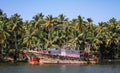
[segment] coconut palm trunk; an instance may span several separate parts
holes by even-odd
[[[14,32],[15,42],[15,49],[14,58],[14,62],[17,62],[17,52],[18,48],[17,43],[17,37],[16,32]]]

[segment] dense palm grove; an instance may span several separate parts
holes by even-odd
[[[116,59],[120,57],[120,21],[118,21],[114,18],[111,18],[109,21],[105,22],[101,22],[97,24],[94,24],[91,18],[84,19],[86,18],[79,16],[78,17],[71,20],[70,20],[67,18],[62,14],[56,17],[54,17],[51,15],[45,16],[41,13],[36,14],[38,15],[33,16],[32,20],[23,21],[19,14],[17,14],[17,13],[8,18],[6,14],[1,9],[0,12],[0,55],[1,58],[8,56],[12,56],[17,57],[16,55],[18,54],[19,50],[27,49],[31,49],[37,46],[38,47],[40,46],[45,49],[56,48],[60,49],[62,45],[65,45],[67,47],[72,47],[76,49],[83,50],[87,47],[94,51],[97,51],[101,59]],[[11,53],[11,50],[15,52]]]

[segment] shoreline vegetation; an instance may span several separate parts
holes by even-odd
[[[0,9],[0,62],[10,62],[8,61],[14,62],[23,61],[28,61],[28,58],[22,54],[25,49],[26,51],[31,50],[35,50],[37,47],[37,50],[46,50],[48,51],[52,49],[53,48],[55,48],[59,50],[64,49],[70,50],[74,50],[83,51],[79,53],[81,54],[83,52],[90,51],[89,56],[84,56],[84,58],[88,58],[94,57],[96,56],[99,60],[100,62],[104,61],[113,62],[119,61],[120,57],[120,20],[118,20],[114,18],[112,18],[105,22],[99,22],[98,24],[94,24],[92,19],[90,18],[85,18],[79,15],[78,17],[70,20],[63,14],[61,14],[55,17],[51,15],[44,16],[42,13],[39,13],[32,17],[32,18],[33,19],[24,21],[20,16],[18,13],[11,15],[11,17],[7,17],[7,14],[2,11],[2,9]]]

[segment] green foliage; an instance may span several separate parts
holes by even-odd
[[[44,16],[42,13],[36,14],[38,15],[33,16],[33,19],[28,21],[23,21],[19,14],[16,13],[9,18],[6,15],[1,9],[0,12],[0,47],[1,51],[7,49],[2,49],[4,48],[20,50],[24,48],[28,48],[29,49],[33,48],[39,45],[46,49],[57,47],[55,48],[61,48],[63,44],[64,46],[81,50],[82,48],[82,50],[86,48],[96,51],[98,51],[98,54],[99,52],[102,59],[109,58],[113,59],[114,58],[119,58],[120,56],[120,21],[118,21],[114,18],[111,19],[107,22],[100,22],[98,26],[94,24],[92,19],[90,18],[85,19],[84,17],[78,16],[77,18],[70,20],[67,18],[62,14],[56,17],[54,17],[51,15],[49,15],[45,17]]]

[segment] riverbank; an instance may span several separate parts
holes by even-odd
[[[120,59],[102,59],[102,61],[101,59],[99,63],[102,64],[120,64]]]
[[[38,62],[39,65],[44,64],[78,64],[82,65],[91,64],[120,64],[120,59],[118,59],[112,60],[114,59],[110,60],[112,59],[107,59],[101,60],[98,62],[94,60],[92,60],[88,62],[89,61],[79,60],[62,60],[58,59],[46,58],[47,59],[43,59],[39,60],[39,64]],[[28,61],[26,60],[17,60],[17,62],[14,62],[12,58],[11,60],[8,60],[0,61],[0,63],[12,63],[10,64],[17,63],[28,63]],[[31,64],[30,61],[29,64]],[[33,64],[34,64],[34,63],[33,62]]]

